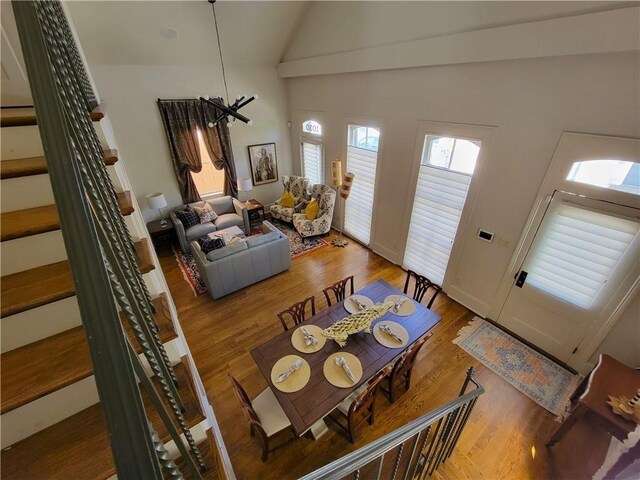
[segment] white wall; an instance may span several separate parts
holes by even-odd
[[[143,197],[149,193],[160,191],[165,193],[169,206],[174,206],[182,203],[162,123],[156,103],[157,98],[194,98],[201,94],[221,94],[216,82],[211,80],[219,74],[210,66],[91,65],[92,72],[112,123],[120,150],[126,159],[129,176],[142,208],[146,208],[146,202]],[[243,113],[254,121],[251,127],[238,122],[231,130],[232,145],[239,179],[250,175],[247,145],[271,142],[276,142],[279,175],[291,172],[291,157],[284,82],[278,78],[274,67],[238,67],[227,70],[231,99],[240,94],[259,94],[259,99],[243,109]],[[249,196],[263,202],[270,202],[276,199],[282,191],[281,182],[255,187]],[[145,210],[144,215],[147,221],[158,217],[157,211]]]
[[[291,117],[295,118],[301,110],[323,112],[325,133],[324,141],[327,160],[344,156],[343,122],[346,115],[385,117],[387,128],[384,135],[384,150],[380,153],[378,173],[382,178],[374,220],[376,224],[372,247],[398,263],[402,262],[407,226],[403,219],[407,190],[412,181],[411,171],[417,124],[421,120],[497,126],[496,136],[483,174],[485,180],[480,188],[468,229],[465,233],[459,267],[452,284],[456,291],[455,298],[484,315],[494,306],[495,295],[562,131],[569,131],[637,137],[640,129],[640,100],[638,93],[640,70],[637,53],[618,53],[496,62],[296,78],[287,79]],[[479,227],[496,233],[495,243],[487,243],[474,237]],[[294,167],[299,168],[298,150],[294,148]]]

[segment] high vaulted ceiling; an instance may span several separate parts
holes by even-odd
[[[72,1],[67,4],[84,50],[91,63],[98,64],[143,65],[177,65],[210,63],[219,61],[211,4],[205,0],[191,1]],[[217,1],[216,10],[224,60],[226,64],[258,66],[275,66],[281,59],[306,8],[305,2],[271,2]],[[168,39],[161,35],[162,29],[175,29],[178,34],[176,38]]]

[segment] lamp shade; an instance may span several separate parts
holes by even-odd
[[[161,209],[167,206],[167,202],[163,193],[153,193],[146,196],[150,209]]]
[[[237,180],[238,191],[248,191],[252,190],[253,186],[251,178],[242,178]]]
[[[353,180],[355,176],[354,174],[350,172],[346,172],[344,176],[343,183],[343,184],[340,190],[340,196],[344,199],[346,200],[349,196],[352,185]]]
[[[335,161],[332,161],[332,185],[338,187],[342,185],[342,166],[341,161],[337,160],[333,160]]]

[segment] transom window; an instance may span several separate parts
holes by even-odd
[[[318,135],[322,135],[322,125],[317,122],[313,120],[308,120],[302,123],[302,131],[306,134]]]
[[[632,194],[636,195],[640,195],[640,164],[635,162],[616,160],[605,159],[601,160],[593,160],[574,162],[566,180]]]
[[[426,135],[421,164],[427,166],[442,168],[461,173],[472,175],[474,171],[477,159],[480,149],[480,142],[476,141],[449,137]]]
[[[379,144],[380,132],[378,129],[370,127],[362,126],[350,125],[348,133],[349,134],[348,145],[349,146],[377,152]]]
[[[197,173],[191,172],[192,178],[201,196],[219,194],[223,194],[225,179],[225,174],[223,169],[219,170],[215,168],[209,155],[201,131],[197,130],[198,145],[202,163],[202,170]]]

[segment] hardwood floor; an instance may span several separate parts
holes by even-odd
[[[266,463],[261,462],[258,443],[252,438],[226,375],[230,373],[240,381],[252,399],[265,388],[266,383],[249,354],[250,350],[281,332],[282,327],[275,314],[309,295],[315,295],[318,310],[327,307],[321,289],[348,275],[355,275],[355,289],[381,278],[401,289],[404,284],[405,271],[354,242],[350,242],[346,248],[325,247],[295,259],[290,270],[215,301],[207,294],[196,297],[184,279],[171,250],[159,251],[161,264],[177,307],[181,324],[218,420],[238,479],[292,479],[297,478],[356,449],[455,398],[469,366],[475,366],[477,379],[487,391],[479,400],[453,455],[434,475],[439,478],[506,478],[511,479],[540,478],[567,479],[590,478],[602,462],[609,443],[607,433],[582,421],[550,450],[544,445],[557,425],[552,415],[515,389],[452,343],[459,329],[474,317],[473,313],[441,293],[432,308],[444,319],[432,330],[434,334],[423,347],[416,362],[411,389],[392,405],[380,394],[377,399],[375,424],[363,431],[355,446],[330,424],[330,432],[317,441],[302,437],[270,455]]]

